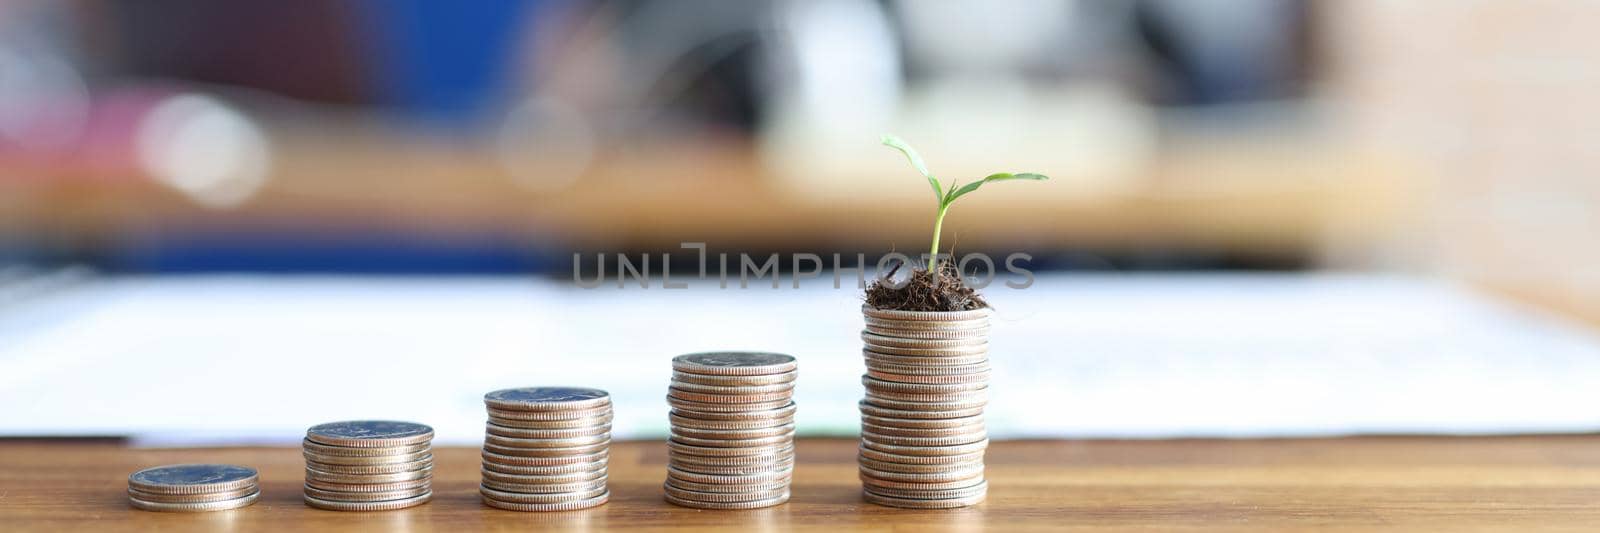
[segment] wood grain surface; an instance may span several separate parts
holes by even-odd
[[[1473,530],[1600,529],[1600,435],[1477,438],[1406,437],[1290,440],[1058,441],[996,442],[989,450],[990,501],[976,507],[950,511],[916,511],[879,507],[861,502],[854,463],[854,440],[801,440],[791,503],[755,511],[703,511],[672,506],[661,501],[666,454],[662,442],[626,442],[613,445],[610,480],[612,502],[596,509],[558,513],[518,513],[485,508],[477,498],[479,452],[472,448],[443,448],[436,451],[435,501],[425,506],[393,512],[345,513],[310,509],[301,503],[302,459],[297,448],[130,449],[112,442],[0,441],[0,531],[83,531],[87,530],[320,531],[347,530],[432,531],[609,529],[637,528],[706,531],[854,530],[905,531],[984,529],[1000,531],[1082,529],[1224,530],[1369,529],[1448,531]],[[130,509],[125,499],[126,475],[142,467],[183,462],[229,462],[260,468],[264,498],[255,506],[233,511],[193,514],[154,513]]]

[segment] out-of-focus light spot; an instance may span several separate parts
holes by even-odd
[[[140,164],[146,172],[183,193],[197,203],[210,207],[230,207],[247,200],[265,183],[270,159],[270,151],[263,131],[244,114],[211,97],[193,94],[184,94],[170,98],[154,107],[140,123],[136,141]]]
[[[89,96],[85,83],[75,70],[61,59],[47,55],[31,54],[20,48],[0,46],[0,142],[38,151],[66,150],[79,140],[87,123]]]
[[[558,100],[537,97],[527,101],[508,113],[499,133],[497,150],[500,162],[518,184],[537,191],[554,191],[566,188],[578,180],[589,167],[595,151],[595,137],[587,119],[578,111]]]

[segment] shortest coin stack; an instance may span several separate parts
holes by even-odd
[[[248,467],[222,464],[183,464],[155,467],[138,471],[130,475],[128,492],[131,506],[143,510],[173,512],[199,512],[235,509],[254,504],[259,495],[257,470]]]
[[[346,421],[318,425],[310,428],[303,443],[303,452],[306,462],[304,500],[308,506],[335,511],[382,511],[407,508],[428,502],[432,496],[433,455],[430,447],[434,429],[423,424],[393,421]]]
[[[486,394],[484,399],[488,413],[481,474],[480,494],[486,506],[515,511],[566,511],[594,507],[608,502],[607,471],[612,415],[612,404],[608,392],[598,389],[565,387],[532,387],[498,390]]]
[[[751,352],[716,352],[684,355],[673,359],[674,372],[668,395],[671,438],[668,443],[668,474],[664,486],[666,501],[677,505],[702,509],[753,509],[787,503],[794,464],[794,416],[797,405],[791,400],[797,376],[796,358],[782,354]]]

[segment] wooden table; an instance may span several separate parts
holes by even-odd
[[[626,442],[613,445],[610,479],[612,502],[596,509],[558,513],[516,513],[485,508],[477,501],[478,457],[475,448],[437,449],[435,500],[426,506],[393,512],[347,513],[313,510],[301,504],[301,457],[298,448],[130,449],[111,443],[0,441],[0,531],[139,530],[421,530],[663,528],[690,530],[763,531],[801,528],[821,530],[1030,529],[1249,529],[1275,531],[1305,528],[1443,530],[1552,528],[1590,531],[1600,527],[1600,436],[1433,438],[1413,437],[1294,440],[1030,441],[996,443],[989,451],[990,499],[984,505],[955,511],[911,511],[861,503],[851,440],[801,440],[792,499],[788,505],[753,511],[704,511],[675,507],[661,501],[665,451],[660,442]],[[141,467],[180,462],[230,462],[260,468],[264,495],[257,505],[236,511],[195,514],[153,513],[127,507],[125,475]]]

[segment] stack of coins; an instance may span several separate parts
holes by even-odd
[[[889,506],[925,509],[962,507],[977,504],[986,498],[987,483],[984,477],[984,456],[988,441],[983,412],[986,405],[990,371],[987,355],[990,310],[927,312],[880,310],[862,307],[866,325],[862,335],[867,372],[862,379],[867,393],[860,405],[862,428],[859,468],[866,501]]]
[[[599,389],[560,387],[537,387],[499,390],[484,395],[488,416],[482,463],[480,493],[484,504],[496,508],[518,511],[567,511],[598,506],[608,502],[607,471],[612,415],[612,404],[608,392]]]
[[[181,512],[198,512],[234,509],[254,504],[259,495],[257,470],[248,467],[222,464],[184,464],[155,467],[138,471],[130,475],[128,493],[131,505],[135,508],[152,511]]]
[[[797,362],[791,355],[747,352],[719,352],[682,355],[673,360],[674,373],[669,391],[671,438],[668,444],[668,476],[664,486],[666,501],[677,505],[703,509],[751,509],[787,503],[794,462],[793,434],[796,405],[791,399],[797,376]]]
[[[432,496],[433,457],[430,444],[434,434],[432,427],[416,423],[392,421],[346,421],[317,425],[308,429],[302,450],[306,461],[304,500],[311,507],[340,511],[385,511],[415,506],[428,502]]]

